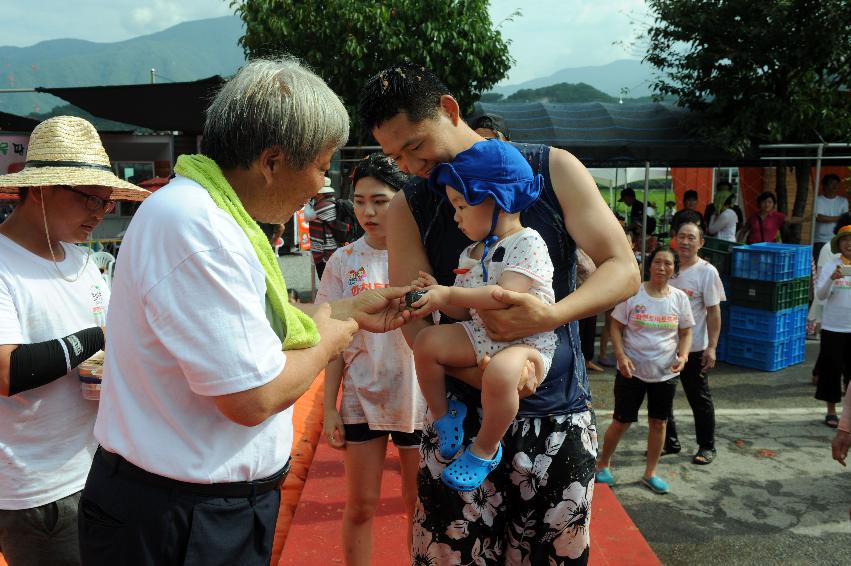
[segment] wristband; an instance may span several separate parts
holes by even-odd
[[[10,356],[9,396],[45,385],[67,374],[84,360],[90,357],[104,347],[104,336],[101,327],[92,327],[77,332],[66,337],[33,344],[24,344],[17,347]]]

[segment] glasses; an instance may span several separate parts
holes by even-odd
[[[102,210],[105,214],[109,214],[115,209],[116,203],[108,199],[103,199],[94,195],[91,195],[69,186],[63,186],[64,189],[86,197],[86,208],[90,211],[94,212]]]

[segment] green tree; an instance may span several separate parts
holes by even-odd
[[[469,111],[481,92],[487,91],[505,77],[513,62],[509,55],[508,44],[490,19],[487,0],[275,0],[232,0],[231,6],[245,23],[245,35],[239,40],[247,57],[272,56],[282,53],[293,54],[309,64],[343,100],[353,119],[353,141],[366,142],[372,137],[358,126],[356,109],[359,91],[367,79],[388,66],[406,59],[425,66],[440,76],[457,98],[463,110]]]
[[[522,89],[505,98],[504,102],[535,102],[544,101],[556,103],[591,102],[617,102],[617,99],[585,83],[559,83],[554,85],[533,89]]]
[[[648,43],[645,59],[662,72],[654,85],[656,94],[676,96],[679,105],[696,112],[700,118],[691,126],[703,138],[736,154],[744,154],[758,143],[844,141],[851,139],[851,97],[848,92],[851,81],[851,3],[847,0],[768,0],[760,2],[749,0],[648,0],[647,4],[655,19],[646,35]],[[802,216],[808,196],[810,162],[796,162],[798,187],[792,214]],[[785,208],[785,174],[778,175],[779,204]],[[800,235],[800,225],[795,225],[796,236]]]

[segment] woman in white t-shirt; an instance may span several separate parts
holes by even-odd
[[[342,356],[328,365],[325,371],[324,433],[331,447],[345,449],[347,497],[343,520],[343,540],[346,564],[370,564],[372,548],[372,523],[380,493],[381,479],[389,435],[398,449],[401,467],[403,499],[408,517],[408,549],[411,543],[411,522],[417,495],[416,476],[419,464],[419,449],[425,406],[416,378],[413,355],[399,329],[382,334],[360,331]],[[316,303],[354,296],[366,289],[389,286],[386,216],[390,201],[407,181],[407,177],[385,154],[373,153],[358,163],[353,174],[355,214],[366,234],[354,242],[336,250],[329,259],[321,280]],[[342,383],[342,394],[339,409],[336,401]],[[399,552],[405,552],[400,543]]]
[[[816,296],[824,301],[824,308],[821,335],[821,345],[818,362],[819,374],[815,398],[824,401],[827,407],[827,413],[824,423],[835,429],[839,423],[839,418],[836,413],[836,404],[841,402],[842,394],[841,380],[844,376],[846,386],[851,376],[851,224],[839,228],[829,245],[831,252],[836,255],[827,262],[819,272],[815,285]]]
[[[618,367],[614,388],[615,406],[613,420],[605,433],[603,449],[597,463],[596,481],[614,486],[615,481],[610,469],[611,458],[622,436],[637,419],[638,412],[646,394],[648,401],[648,434],[645,472],[641,482],[653,492],[663,494],[669,491],[667,483],[655,474],[665,435],[666,422],[671,410],[677,384],[677,377],[687,361],[691,345],[694,321],[688,296],[682,291],[667,284],[678,269],[678,256],[668,248],[657,248],[650,256],[650,280],[643,284],[636,295],[614,308],[610,332]]]

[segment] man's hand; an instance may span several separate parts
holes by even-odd
[[[837,430],[836,434],[831,444],[832,454],[833,459],[835,460],[843,466],[846,466],[845,460],[847,456],[849,448],[851,445],[851,433],[840,430]]]
[[[671,369],[672,372],[677,373],[682,371],[687,361],[687,356],[677,356],[676,360]]]
[[[493,341],[511,341],[533,335],[542,332],[551,331],[561,324],[558,320],[553,320],[553,309],[529,293],[520,293],[501,288],[495,289],[492,296],[496,300],[506,305],[505,309],[485,310],[480,310],[479,313],[485,324],[488,335]]]
[[[351,315],[357,323],[361,329],[376,333],[382,333],[399,328],[412,317],[405,307],[404,302],[404,295],[412,288],[408,287],[387,287],[364,291],[352,298]]]
[[[331,318],[331,306],[327,303],[317,307],[312,317],[317,326],[320,337],[320,346],[323,347],[328,357],[326,364],[339,355],[341,355],[351,342],[355,334],[358,330],[358,325],[354,320],[350,319],[341,321]]]
[[[704,351],[702,357],[702,370],[707,371],[715,367],[717,359],[716,354],[716,349],[712,347],[707,347]]]
[[[618,356],[617,361],[617,368],[620,373],[624,377],[628,379],[632,378],[635,370],[636,369],[634,364],[630,358],[624,354],[625,355]]]

